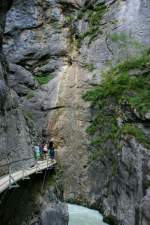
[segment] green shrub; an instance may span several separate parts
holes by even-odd
[[[150,51],[146,50],[141,56],[134,57],[119,64],[112,68],[108,71],[103,73],[101,83],[97,86],[90,90],[83,96],[86,101],[91,101],[93,109],[94,109],[93,120],[87,131],[92,137],[92,145],[96,150],[92,153],[94,154],[93,158],[98,157],[98,151],[101,156],[103,148],[103,154],[107,154],[105,150],[108,142],[111,140],[111,144],[117,149],[120,150],[120,141],[123,135],[130,135],[134,137],[147,148],[150,148],[150,143],[148,139],[140,128],[134,125],[134,121],[129,114],[135,109],[142,118],[150,109]],[[121,127],[118,127],[117,120],[119,116],[122,119],[123,123]],[[147,73],[142,73],[145,69]],[[137,68],[138,70],[138,74],[136,74]],[[130,75],[130,71],[132,71],[132,75]],[[127,114],[125,111],[127,106]]]
[[[71,16],[66,16],[65,19],[66,23],[70,26],[71,26],[74,19],[74,17],[70,15]]]
[[[78,47],[80,47],[83,39],[88,36],[89,38],[89,45],[93,39],[96,38],[99,33],[102,33],[100,25],[101,25],[101,21],[107,9],[107,7],[104,3],[100,3],[93,8],[92,9],[88,9],[85,11],[84,12],[80,11],[77,18],[81,20],[84,15],[87,15],[88,21],[88,30],[84,33],[80,35],[77,37],[78,41]]]
[[[128,123],[126,124],[122,127],[120,132],[121,134],[134,136],[139,142],[140,143],[142,143],[145,147],[150,148],[150,143],[146,137],[142,130],[133,124],[130,124]]]
[[[102,4],[96,5],[94,8],[94,10],[89,10],[88,14],[89,22],[89,26],[92,30],[92,27],[96,27],[95,28],[99,26],[100,24],[100,22],[103,16],[106,11],[107,8],[105,4],[103,2]]]
[[[150,55],[146,54],[148,55],[143,54],[145,55],[135,58],[130,58],[130,60],[124,61],[125,62],[119,64],[113,68],[109,71],[103,74],[102,81],[102,82],[99,86],[94,89],[87,92],[84,97],[86,101],[87,100],[94,102],[100,102],[97,100],[102,99],[101,102],[106,101],[106,98],[114,96],[117,101],[120,104],[124,102],[129,104],[132,108],[136,108],[142,116],[143,115],[150,109],[150,78],[149,73],[143,76],[144,75],[134,75],[130,76],[129,73],[130,70],[138,69],[142,70],[145,69],[149,69],[150,71]]]
[[[41,86],[42,85],[47,84],[52,78],[53,80],[53,76],[50,74],[40,74],[36,76],[35,77],[35,78],[38,82]]]

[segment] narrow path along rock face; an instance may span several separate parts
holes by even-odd
[[[50,170],[50,169],[55,167],[56,163],[56,161],[53,162],[49,159],[42,161],[36,161],[36,164],[34,166],[25,168],[20,168],[20,170],[18,171],[12,172],[14,171],[8,171],[11,172],[7,175],[1,177],[0,180],[0,194],[5,191],[5,190],[10,189],[16,186],[17,187],[19,187],[20,186],[16,183],[19,182],[21,180],[28,180],[30,175],[35,174],[42,173],[42,171],[46,169],[46,170]]]
[[[7,14],[3,45],[3,49],[10,68],[1,53],[2,70],[0,84],[1,103],[0,130],[0,158],[2,163],[6,161],[6,152],[11,153],[14,160],[31,154],[31,145],[42,140],[47,141],[53,136],[57,149],[57,154],[62,173],[60,178],[65,200],[89,205],[102,211],[109,221],[115,224],[134,225],[148,225],[150,221],[148,216],[149,202],[149,188],[150,184],[149,175],[150,155],[149,150],[133,137],[129,138],[124,137],[122,150],[118,153],[116,148],[107,142],[101,159],[91,160],[93,149],[89,135],[85,131],[94,119],[95,113],[89,102],[85,102],[82,97],[88,89],[94,88],[102,79],[101,75],[103,70],[138,54],[150,45],[150,0],[120,0],[88,1],[66,0],[48,1],[14,0],[10,10]],[[132,122],[142,128],[149,139],[149,119],[142,118],[135,109],[127,112]],[[130,71],[130,75],[143,76],[149,73],[149,66],[147,70],[139,68]],[[8,73],[8,85],[4,77]],[[7,96],[3,95],[7,89]],[[2,13],[6,10],[2,9]]]

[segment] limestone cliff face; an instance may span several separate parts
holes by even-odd
[[[100,159],[89,162],[89,155],[92,150],[87,137],[85,131],[91,119],[88,104],[82,101],[82,96],[88,88],[90,88],[100,81],[99,75],[104,68],[109,66],[110,61],[113,65],[121,61],[130,55],[138,54],[141,45],[150,45],[149,32],[150,32],[148,11],[150,6],[148,0],[144,3],[140,1],[106,1],[107,5],[96,32],[91,26],[88,17],[94,5],[84,6],[83,12],[77,12],[81,16],[76,16],[72,26],[73,31],[80,47],[76,56],[72,55],[73,65],[66,70],[65,75],[62,79],[59,93],[58,104],[65,106],[54,117],[53,122],[50,118],[50,130],[51,134],[60,145],[60,150],[58,153],[64,174],[63,178],[64,192],[64,196],[66,200],[80,202],[85,202],[102,210],[107,217],[109,222],[117,224],[149,224],[150,219],[147,213],[149,206],[149,175],[149,166],[150,154],[148,149],[146,149],[133,138],[124,141],[122,151],[119,153],[109,145],[105,146],[109,149]],[[116,33],[124,35],[128,38],[123,38],[123,47],[120,40],[114,42],[112,37]],[[143,125],[149,123],[141,121],[141,126],[143,126],[147,134],[150,127]],[[134,43],[140,43],[139,47],[134,47]],[[117,172],[113,173],[115,165]]]
[[[64,69],[64,67],[67,63],[67,57],[69,49],[68,40],[68,34],[63,13],[66,10],[64,6],[54,1],[29,1],[25,0],[21,2],[15,0],[10,11],[9,11],[6,22],[4,51],[12,67],[9,83],[16,91],[21,98],[22,103],[25,115],[37,126],[39,137],[42,135],[47,137],[47,118],[49,113],[56,107],[57,95],[59,87],[59,81]]]
[[[148,149],[144,148],[142,144],[137,142],[136,138],[131,138],[124,140],[122,150],[118,156],[116,149],[112,147],[110,143],[107,147],[109,154],[104,154],[100,160],[91,161],[89,160],[92,150],[90,143],[90,138],[85,131],[92,121],[94,112],[89,103],[84,101],[82,97],[87,90],[94,87],[101,81],[101,74],[103,69],[122,61],[130,56],[138,54],[142,48],[150,45],[150,14],[149,16],[150,5],[149,1],[135,0],[120,1],[114,0],[99,1],[51,0],[39,1],[23,0],[24,1],[14,0],[12,6],[7,15],[3,48],[10,65],[10,75],[8,79],[8,84],[18,94],[20,103],[24,113],[23,122],[25,117],[28,123],[28,130],[20,134],[21,140],[27,140],[24,135],[30,134],[33,141],[37,135],[39,140],[53,138],[58,150],[57,152],[62,171],[64,198],[69,201],[84,202],[103,211],[106,217],[112,222],[127,225],[148,225],[150,220],[148,212],[149,207],[149,166],[150,154]],[[142,126],[145,133],[149,135],[149,131],[148,120],[143,120],[138,118],[139,125]],[[114,163],[117,169],[117,174],[112,174]],[[35,127],[37,134],[33,132],[32,127]],[[9,116],[10,124],[13,120]],[[6,134],[3,130],[2,134]]]
[[[5,21],[6,13],[10,7],[12,3],[12,1],[1,1],[0,12],[1,19],[0,30],[0,84],[0,164],[2,163],[3,164],[7,162],[8,158],[10,159],[8,160],[15,160],[23,158],[26,158],[31,156],[32,150],[30,146],[31,141],[28,132],[28,128],[26,122],[26,121],[20,108],[19,105],[18,97],[15,91],[9,88],[8,82],[9,72],[9,68],[8,63],[5,58],[4,56],[2,47],[3,35],[5,25]],[[4,173],[3,169],[1,169],[1,173]],[[5,167],[5,173],[7,172]]]

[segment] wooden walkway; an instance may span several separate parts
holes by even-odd
[[[35,161],[35,165],[33,167],[23,168],[15,172],[11,172],[11,167],[9,164],[9,174],[8,174],[4,176],[0,177],[0,193],[1,193],[5,190],[9,188],[9,189],[17,187],[19,187],[20,186],[16,183],[20,180],[30,179],[29,176],[35,173],[42,173],[43,170],[48,169],[46,170],[53,168],[55,166],[56,162],[56,160],[53,160],[53,161],[49,158],[45,159],[47,160],[43,160]]]

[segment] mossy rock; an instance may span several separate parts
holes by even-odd
[[[35,76],[35,78],[38,82],[40,85],[44,85],[48,83],[49,81],[53,79],[53,75],[48,73],[44,74],[39,74]]]

